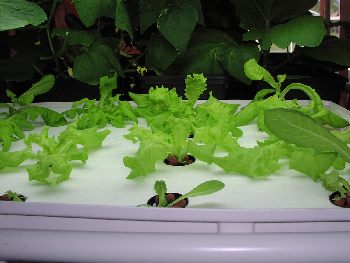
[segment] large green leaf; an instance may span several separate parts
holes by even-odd
[[[157,22],[157,26],[159,30],[162,34],[175,48],[179,53],[183,53],[185,50],[188,42],[198,21],[198,16],[196,8],[189,4],[185,3],[179,5],[168,5],[162,12],[159,17]]]
[[[154,70],[160,73],[166,70],[169,66],[176,58],[178,54],[177,53],[175,49],[161,34],[157,33],[156,33],[154,34],[153,34],[150,40],[146,54],[146,67]]]
[[[114,74],[115,72],[120,75],[122,74],[121,67],[113,50],[109,46],[104,44],[100,42],[94,42],[89,48],[86,53],[76,57],[73,67],[73,77],[83,82],[91,84],[98,84],[101,77],[104,76]]]
[[[203,15],[202,8],[201,0],[187,0],[189,4],[190,4],[194,7],[196,8],[198,16],[198,23],[202,25],[204,25],[205,24]]]
[[[221,63],[218,59],[221,55],[228,47],[237,44],[225,33],[220,31],[212,30],[203,30],[201,31],[195,32],[189,43],[188,48],[183,56],[176,63],[173,70],[180,70],[179,74],[203,73],[206,75],[219,75],[225,73]]]
[[[320,46],[313,48],[304,48],[300,49],[304,54],[314,59],[331,62],[337,64],[346,66],[350,66],[350,39],[329,39],[331,40],[326,40],[321,43]]]
[[[67,40],[68,45],[81,45],[90,46],[96,39],[100,37],[96,31],[77,30],[71,29],[61,29],[55,28],[52,32],[52,36],[57,36],[63,38]]]
[[[231,0],[232,4],[235,5],[237,15],[240,19],[240,26],[248,31],[244,36],[244,40],[252,40],[261,39],[262,49],[270,49],[271,43],[268,36],[266,39],[266,35],[270,28],[278,24],[287,22],[287,21],[297,17],[306,13],[317,3],[317,0],[251,0],[247,1],[237,0]]]
[[[260,55],[259,50],[256,45],[252,44],[244,44],[246,45],[240,44],[242,45],[231,44],[227,48],[221,55],[219,58],[227,72],[238,80],[246,84],[250,84],[251,80],[246,77],[244,70],[244,63],[251,59],[259,60]]]
[[[252,30],[260,32],[264,32],[273,25],[280,23],[283,23],[291,19],[304,14],[308,12],[318,1],[316,0],[251,0],[247,1],[237,0],[231,0],[231,3],[235,6],[237,14],[241,21],[241,26],[248,30]]]
[[[145,32],[151,25],[157,22],[158,17],[166,4],[166,0],[139,0],[139,16],[140,30],[141,34]]]
[[[116,10],[115,23],[116,27],[125,31],[128,32],[129,35],[132,39],[133,37],[133,29],[130,17],[129,16],[127,8],[124,1],[122,0],[117,0],[116,3],[117,3]]]
[[[310,117],[296,110],[284,109],[273,109],[264,111],[264,122],[269,131],[279,138],[289,143],[302,147],[312,148],[313,149],[320,152],[336,152],[348,162],[350,161],[350,149],[347,144],[332,134],[329,130],[318,123]]]
[[[18,28],[23,27],[30,24],[36,26],[47,20],[47,16],[41,7],[34,3],[28,1],[22,0],[0,0],[0,31]]]
[[[114,0],[105,0],[101,1],[89,0],[73,0],[73,2],[76,8],[80,18],[84,25],[88,27],[92,26],[98,18],[104,16],[109,17],[114,19],[115,18],[116,10],[116,1]]]
[[[282,48],[286,48],[293,42],[301,46],[305,46],[312,47],[318,46],[321,42],[326,32],[323,18],[319,17],[315,17],[310,15],[305,15],[289,21],[287,23],[274,26],[269,30],[268,35],[273,43]]]

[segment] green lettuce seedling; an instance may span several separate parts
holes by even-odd
[[[113,125],[115,127],[124,127],[127,120],[130,120],[136,122],[137,118],[129,102],[119,100],[120,94],[112,96],[112,92],[117,88],[117,80],[116,76],[112,77],[105,76],[100,79],[100,84],[99,88],[100,92],[100,98],[98,102],[85,98],[72,104],[73,108],[64,112],[67,117],[71,119],[77,118],[76,123],[77,127],[80,129],[90,128],[96,126],[102,128],[109,124]]]
[[[89,150],[97,148],[101,146],[103,141],[110,132],[109,130],[98,131],[98,127],[97,126],[87,129],[79,130],[74,126],[70,125],[59,135],[58,139],[49,136],[49,127],[44,127],[40,134],[31,134],[25,139],[25,143],[30,147],[35,144],[43,148],[37,152],[36,156],[31,157],[38,161],[37,163],[27,168],[30,181],[35,180],[46,184],[55,185],[68,179],[72,169],[71,161],[76,160],[81,160],[84,164],[88,157]]]
[[[258,119],[258,125],[261,130],[266,130],[264,124],[264,111],[268,109],[279,108],[285,108],[296,109],[309,115],[320,123],[322,124],[326,124],[332,127],[339,128],[345,127],[349,125],[348,121],[325,108],[320,97],[314,89],[309,86],[299,83],[294,83],[290,84],[283,89],[281,88],[286,76],[282,75],[277,75],[277,81],[273,78],[269,72],[262,67],[253,59],[246,61],[244,68],[245,74],[252,80],[262,80],[269,84],[271,88],[264,89],[258,92],[252,102],[235,116],[235,119],[238,126],[245,125],[251,122],[257,117]],[[305,93],[309,97],[311,101],[308,107],[303,107],[295,101],[289,101],[285,99],[286,94],[292,90],[299,90]]]
[[[338,169],[344,169],[345,166],[341,164],[341,160],[350,163],[350,149],[345,141],[341,140],[322,125],[309,116],[296,110],[286,109],[274,109],[265,111],[265,125],[273,135],[282,140],[293,145],[298,146],[290,155],[290,168],[300,171],[308,175],[315,181],[320,178],[325,188],[335,190],[341,192],[341,197],[345,197],[345,193],[349,193],[350,187],[348,182],[344,179],[340,177],[338,172],[334,171],[328,174],[325,174],[332,166]]]
[[[170,153],[178,158],[181,162],[186,154],[191,154],[197,158],[210,163],[215,149],[215,144],[196,144],[189,138],[190,130],[190,121],[173,117],[169,121],[169,126],[170,132],[166,133],[161,131],[152,132],[152,130],[135,126],[129,130],[129,134],[125,135],[126,138],[134,142],[139,142],[140,144],[139,148],[134,157],[125,156],[123,160],[125,166],[131,168],[131,171],[127,178],[131,179],[148,174],[149,173],[155,171],[155,164],[159,161],[163,161]]]
[[[22,195],[17,193],[10,190],[9,190],[5,192],[5,195],[9,201],[19,202],[23,202],[28,198]]]
[[[323,174],[321,177],[322,184],[324,187],[326,189],[333,192],[339,192],[340,196],[336,198],[344,198],[350,195],[350,184],[347,180],[340,176],[338,171],[331,171],[331,172],[327,174]]]
[[[166,198],[167,190],[166,184],[165,182],[161,180],[157,180],[155,183],[154,188],[158,196],[158,202],[157,207],[171,207],[173,206],[180,201],[190,197],[192,197],[204,195],[208,195],[216,192],[224,188],[225,184],[220,181],[216,180],[212,180],[202,183],[194,188],[189,192],[182,195],[180,197],[169,203],[168,202]]]
[[[8,112],[2,112],[0,116],[0,142],[2,145],[2,151],[8,151],[14,141],[20,140],[24,138],[23,130],[32,130],[34,127],[32,123],[39,117],[41,117],[45,124],[49,126],[61,126],[67,123],[65,118],[59,113],[44,107],[30,106],[35,96],[49,91],[53,87],[55,80],[53,75],[46,75],[29,89],[17,98],[15,94],[9,90],[6,91],[7,95],[11,98],[12,104],[2,104],[2,107],[8,107]]]
[[[160,87],[150,88],[148,94],[137,94],[129,92],[130,96],[137,105],[135,110],[139,117],[146,119],[148,125],[154,130],[159,130],[169,132],[168,121],[171,117],[186,119],[188,121],[194,122],[195,114],[194,107],[201,94],[206,90],[206,78],[201,74],[194,74],[186,76],[185,83],[186,83],[185,94],[187,100],[183,100],[176,92],[176,89],[169,89],[165,87]]]
[[[0,170],[4,169],[6,167],[17,167],[22,164],[22,163],[28,159],[33,157],[34,155],[32,151],[31,151],[29,147],[28,147],[23,150],[10,152],[0,152]]]

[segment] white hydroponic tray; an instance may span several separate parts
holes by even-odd
[[[133,156],[139,147],[122,137],[130,126],[123,128],[108,127],[112,132],[104,141],[102,148],[90,153],[86,164],[76,163],[69,180],[53,187],[29,181],[26,169],[20,168],[3,170],[0,174],[0,193],[11,190],[21,193],[28,197],[26,203],[0,202],[0,259],[26,260],[77,261],[165,262],[209,262],[213,261],[222,262],[233,260],[240,262],[281,262],[281,256],[284,262],[348,262],[350,252],[345,245],[350,239],[350,210],[336,207],[329,202],[328,197],[330,193],[324,189],[320,183],[313,182],[309,177],[287,168],[287,163],[281,163],[282,167],[278,172],[264,179],[256,180],[237,174],[227,174],[220,168],[197,160],[194,164],[182,167],[168,166],[160,162],[157,166],[157,171],[139,179],[130,180],[126,178],[130,171],[123,163],[123,156]],[[189,206],[184,209],[170,209],[136,207],[147,202],[148,198],[154,195],[153,185],[156,180],[166,180],[168,192],[185,193],[205,180],[220,179],[227,187],[213,195],[191,198]],[[244,135],[239,141],[242,146],[251,147],[256,146],[256,140],[263,140],[266,135],[258,130],[254,124],[243,127]],[[326,106],[344,117],[350,119],[350,112],[331,102],[325,102]],[[40,103],[40,105],[60,111],[70,108],[71,103]],[[51,134],[58,134],[64,127],[50,128]],[[11,150],[22,149],[23,145],[19,141]],[[244,106],[248,101],[230,101]],[[183,253],[174,254],[173,249],[180,249]],[[175,243],[170,248],[167,240]],[[289,253],[295,255],[284,260]],[[349,166],[344,171],[344,175],[348,174]],[[317,248],[318,253],[308,250]],[[316,247],[327,247],[324,251]],[[166,257],[167,253],[172,255],[171,259]],[[336,238],[334,243],[330,238]]]

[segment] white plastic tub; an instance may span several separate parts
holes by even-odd
[[[140,179],[132,180],[125,179],[130,170],[123,165],[123,156],[131,156],[137,151],[138,146],[123,138],[128,127],[120,129],[110,128],[112,132],[105,140],[102,148],[90,154],[85,165],[76,165],[72,172],[70,179],[55,187],[51,187],[34,182],[29,182],[27,172],[22,168],[4,170],[0,175],[0,193],[11,190],[24,194],[29,199],[24,203],[0,202],[0,260],[16,260],[74,262],[244,262],[349,262],[350,254],[347,243],[350,239],[350,210],[336,207],[329,202],[328,197],[330,193],[306,176],[283,167],[277,173],[262,180],[255,180],[236,174],[227,174],[214,165],[210,166],[200,161],[186,167],[174,167],[159,163],[156,172]],[[155,181],[160,179],[166,181],[169,192],[187,192],[200,183],[212,179],[218,179],[225,183],[226,187],[213,195],[191,198],[189,206],[184,209],[171,209],[136,207],[141,204],[145,204],[154,193],[153,186]],[[254,146],[256,139],[266,136],[253,126],[245,126],[245,135],[240,142],[247,146]],[[350,113],[334,103],[326,102],[327,107],[349,119]],[[42,103],[60,112],[68,107],[71,103]],[[63,128],[52,129],[53,134],[59,132]],[[244,105],[247,101],[232,101]],[[20,149],[22,145],[17,143],[14,149]]]

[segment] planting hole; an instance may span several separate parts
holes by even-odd
[[[329,197],[330,202],[335,205],[344,208],[350,208],[350,195],[347,194],[346,197],[342,198],[340,198],[340,193],[338,192],[333,192]]]
[[[166,193],[166,197],[168,204],[169,204],[175,200],[176,199],[182,196],[181,194],[177,193]],[[184,198],[186,199],[181,200],[173,205],[172,207],[175,208],[185,208],[189,203],[189,202],[188,198]],[[158,195],[154,195],[156,196],[152,196],[147,202],[148,205],[150,206],[157,207],[159,200]]]
[[[165,160],[164,158],[164,163],[168,165],[177,166],[183,166],[191,164],[195,162],[195,157],[194,157],[191,155],[185,155],[183,159],[184,160],[179,161],[177,157],[171,154],[169,154]]]

